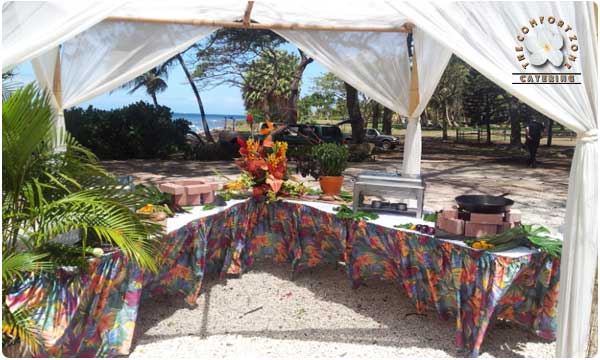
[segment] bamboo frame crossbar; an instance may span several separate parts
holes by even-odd
[[[200,26],[206,26],[232,28],[254,29],[259,30],[290,30],[313,31],[334,31],[357,32],[411,32],[414,26],[412,23],[406,23],[400,26],[394,27],[366,27],[344,26],[328,26],[316,25],[294,24],[258,23],[250,22],[249,15],[252,7],[249,5],[247,9],[248,13],[248,24],[243,23],[246,19],[241,22],[229,21],[219,21],[192,19],[175,19],[153,18],[122,16],[111,16],[105,19],[109,21],[122,22],[155,23],[156,24],[176,24]]]

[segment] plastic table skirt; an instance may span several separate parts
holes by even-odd
[[[269,258],[277,262],[290,263],[293,271],[344,261],[351,286],[357,287],[374,278],[390,280],[401,286],[419,313],[432,309],[443,319],[456,321],[455,341],[457,346],[477,356],[490,323],[496,318],[514,321],[547,340],[555,338],[559,272],[559,260],[545,253],[524,249],[500,253],[474,250],[457,241],[450,241],[390,227],[392,219],[381,218],[374,222],[358,222],[338,219],[327,204],[280,201],[268,204],[250,200],[231,202],[224,208],[211,210],[208,214],[188,213],[184,226],[182,219],[177,219],[173,231],[163,238],[159,274],[142,273],[119,252],[93,259],[86,275],[66,274],[37,276],[26,281],[8,295],[8,303],[11,311],[26,306],[42,329],[43,355],[58,356],[115,356],[129,354],[140,297],[163,294],[181,294],[189,304],[194,305],[200,293],[205,273],[240,275],[257,259]]]

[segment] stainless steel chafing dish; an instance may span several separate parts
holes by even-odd
[[[358,177],[354,185],[353,210],[365,210],[377,212],[388,212],[421,218],[423,207],[425,188],[426,186],[424,180],[419,176],[404,175],[384,172],[362,172]]]

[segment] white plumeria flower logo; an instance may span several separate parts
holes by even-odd
[[[544,26],[540,26],[535,29],[535,32],[531,32],[525,39],[525,46],[530,53],[529,60],[533,65],[539,66],[544,64],[549,60],[554,66],[558,67],[562,65],[564,56],[561,50],[564,45],[564,40],[560,33],[554,30]]]

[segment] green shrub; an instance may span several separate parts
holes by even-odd
[[[189,122],[183,119],[172,120],[172,114],[169,108],[164,106],[156,107],[145,102],[141,101],[121,108],[107,111],[94,108],[90,105],[87,109],[77,108],[65,112],[65,119],[67,130],[84,146],[90,149],[101,159],[159,158],[167,158],[175,153],[184,151],[187,147],[186,134],[190,131]]]
[[[315,145],[312,150],[312,155],[318,163],[320,176],[341,176],[346,167],[346,164],[349,156],[349,152],[347,146],[330,143]]]
[[[198,143],[188,146],[184,154],[184,158],[188,160],[210,161],[225,160],[231,160],[240,156],[239,151],[239,146],[237,143],[231,142],[220,141],[216,143]]]
[[[348,146],[349,156],[348,161],[353,162],[362,162],[370,158],[374,148],[375,148],[374,144],[366,143],[361,144],[349,144]]]

